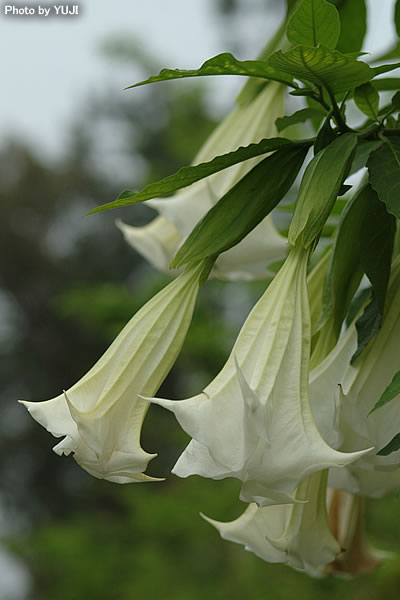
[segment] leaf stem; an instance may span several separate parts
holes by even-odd
[[[353,131],[346,123],[344,119],[334,96],[333,92],[327,87],[327,91],[331,102],[332,108],[333,116],[341,132],[344,133]]]
[[[328,103],[324,100],[322,90],[319,86],[318,91],[320,93],[314,93],[311,97],[317,102],[328,112],[330,112],[331,108]]]

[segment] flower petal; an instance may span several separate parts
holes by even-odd
[[[92,475],[121,483],[136,481],[147,481],[155,479],[142,474],[148,463],[156,455],[145,452],[140,445],[141,426],[149,405],[139,394],[154,394],[176,360],[191,320],[201,278],[210,265],[199,263],[185,271],[138,311],[117,337],[105,353],[86,375],[66,392],[51,400],[37,403],[23,402],[33,417],[56,437],[66,436],[54,449],[59,454],[73,454],[76,461]]]

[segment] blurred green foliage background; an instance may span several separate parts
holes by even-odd
[[[1,541],[6,548],[21,559],[32,576],[29,600],[129,600],[160,597],[165,600],[238,599],[314,599],[397,600],[400,594],[400,558],[392,557],[376,573],[350,581],[332,578],[313,580],[283,566],[268,565],[236,545],[226,542],[200,516],[200,512],[219,520],[231,520],[246,508],[238,499],[237,481],[181,480],[167,474],[187,441],[171,414],[151,406],[143,431],[143,448],[160,455],[150,463],[149,475],[167,476],[166,482],[120,486],[91,478],[69,458],[59,458],[50,451],[56,441],[27,415],[15,399],[40,400],[51,398],[74,383],[91,367],[133,313],[168,281],[168,277],[154,272],[124,242],[113,221],[117,217],[139,226],[153,217],[152,211],[142,206],[80,218],[91,208],[115,198],[124,186],[140,187],[187,164],[214,125],[205,98],[205,83],[151,86],[139,94],[125,94],[121,102],[99,97],[80,110],[61,160],[44,162],[23,140],[9,140],[0,151],[0,199],[3,213],[0,222],[0,383],[1,395],[0,446],[0,501],[11,533]],[[159,393],[177,399],[199,392],[220,369],[245,316],[266,283],[246,285],[210,281],[201,292],[193,324],[179,360]],[[398,518],[400,499],[393,497],[368,504],[367,527],[372,543],[393,553],[400,550]],[[135,173],[134,180],[123,181],[102,167],[97,141],[105,121],[109,131],[124,131],[126,165]],[[134,62],[146,72],[156,72],[159,66],[131,41],[115,40],[104,45],[108,60]],[[225,0],[218,4],[224,37],[233,39],[244,2]],[[259,4],[260,18],[265,18],[267,5]]]

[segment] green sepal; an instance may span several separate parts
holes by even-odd
[[[350,133],[346,133],[335,140],[315,156],[307,166],[301,183],[295,210],[289,231],[288,238],[289,243],[294,246],[300,235],[302,236],[302,242],[305,248],[310,247],[314,240],[319,236],[335,202],[341,186],[348,173],[357,143],[357,135]]]

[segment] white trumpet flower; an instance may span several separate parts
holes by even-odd
[[[156,398],[150,400],[173,412],[183,428],[193,438],[172,471],[181,477],[196,474],[217,479],[234,476],[243,482],[241,496],[243,500],[261,505],[298,502],[291,494],[300,483],[313,473],[334,466],[342,467],[354,461],[368,450],[347,454],[332,449],[322,438],[315,424],[309,404],[308,385],[311,329],[306,277],[308,252],[300,246],[292,249],[285,263],[248,317],[240,332],[227,363],[216,377],[201,394],[182,401],[174,401]]]
[[[313,576],[321,576],[323,567],[335,560],[342,549],[329,528],[326,505],[326,492],[327,470],[312,475],[304,480],[296,490],[295,497],[302,503],[259,507],[255,504],[250,504],[244,513],[237,519],[231,522],[223,523],[207,518],[205,519],[216,527],[222,538],[244,545],[246,550],[253,552],[265,561],[273,563],[285,563],[299,570],[304,571]]]
[[[330,474],[329,484],[333,487],[343,489],[350,493],[378,497],[400,488],[400,451],[394,452],[387,456],[376,455],[378,451],[386,446],[400,430],[400,407],[399,398],[395,398],[388,404],[369,414],[394,376],[400,369],[400,356],[398,350],[398,341],[400,337],[400,261],[395,261],[386,300],[385,313],[382,328],[352,366],[350,361],[357,347],[357,333],[354,323],[349,327],[336,346],[320,365],[310,373],[310,394],[314,416],[325,439],[330,440],[336,439],[335,447],[347,452],[357,450],[367,445],[375,447],[375,451],[359,459],[343,470],[333,469]]]
[[[149,404],[138,395],[155,393],[170,370],[180,350],[190,323],[201,279],[207,266],[203,263],[197,263],[179,276],[142,307],[123,329],[105,353],[86,375],[67,391],[53,399],[41,402],[22,402],[34,418],[55,437],[66,437],[53,449],[59,455],[72,453],[78,464],[95,477],[119,483],[154,480],[143,473],[149,461],[156,455],[145,452],[140,445],[141,426]]]
[[[158,269],[165,270],[183,241],[189,234],[195,225],[222,196],[257,164],[264,157],[260,156],[232,166],[179,191],[172,198],[159,198],[147,201],[146,204],[157,210],[162,215],[144,227],[132,227],[117,220],[117,225],[121,230],[127,242],[131,245]],[[248,106],[236,108],[214,131],[196,156],[193,164],[210,161],[216,156],[235,150],[239,147],[258,142],[262,139],[277,136],[275,120],[283,114],[283,105],[285,88],[282,84],[270,82]],[[220,255],[213,270],[213,275],[227,279],[252,279],[274,275],[268,269],[268,265],[281,260],[286,256],[288,246],[285,238],[280,235],[273,224],[271,217],[267,216],[250,234],[235,247]]]

